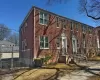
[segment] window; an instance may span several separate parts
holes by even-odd
[[[40,11],[39,18],[39,23],[42,24],[47,25],[49,21],[49,17],[47,13],[41,12]]]
[[[27,21],[24,26],[27,27]]]
[[[78,32],[78,23],[76,23],[76,29]]]
[[[43,48],[49,48],[49,46],[48,37],[42,36],[40,36],[40,46],[41,50]]]
[[[82,31],[85,32],[85,25],[82,25]]]
[[[79,47],[79,41],[77,39],[77,47]]]
[[[57,28],[59,28],[59,19],[60,18],[56,17]]]
[[[63,29],[66,29],[66,21],[65,20],[61,20],[61,25]]]
[[[60,39],[62,38],[58,37],[56,42],[57,46],[57,49],[60,48]]]
[[[71,22],[71,30],[73,30],[73,22]]]
[[[86,43],[84,39],[83,41],[83,47],[85,48],[86,47]]]

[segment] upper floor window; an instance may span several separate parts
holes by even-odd
[[[65,29],[66,29],[66,21],[64,20],[62,20],[62,28]]]
[[[73,22],[71,22],[71,30],[73,30]]]
[[[93,33],[92,32],[92,28],[90,27],[87,29],[89,30],[89,34]]]
[[[27,21],[24,25],[25,27],[29,26],[27,24]]]
[[[59,19],[60,18],[56,17],[57,28],[61,27],[59,25]]]
[[[77,22],[76,25],[76,30],[78,31],[79,24]]]
[[[40,48],[42,49],[49,48],[49,44],[48,37],[42,36],[40,36]]]
[[[39,15],[39,23],[42,24],[47,25],[49,21],[49,15],[48,14],[44,12],[40,12]]]
[[[86,30],[85,26],[86,27],[87,26],[83,25],[82,26],[82,31],[85,32]]]

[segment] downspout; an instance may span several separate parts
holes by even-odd
[[[34,9],[34,40],[33,38],[34,42],[34,52],[33,55],[34,53],[33,61],[36,57],[36,52],[35,41],[35,7]]]

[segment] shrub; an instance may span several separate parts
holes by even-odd
[[[43,63],[42,59],[40,58],[36,58],[35,60],[34,58],[35,67],[42,67]]]

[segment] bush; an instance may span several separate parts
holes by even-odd
[[[45,59],[44,57],[43,61],[46,65],[47,63],[52,57],[51,55],[45,55]]]
[[[43,60],[40,58],[36,58],[35,60],[34,58],[35,67],[42,67],[43,63]]]

